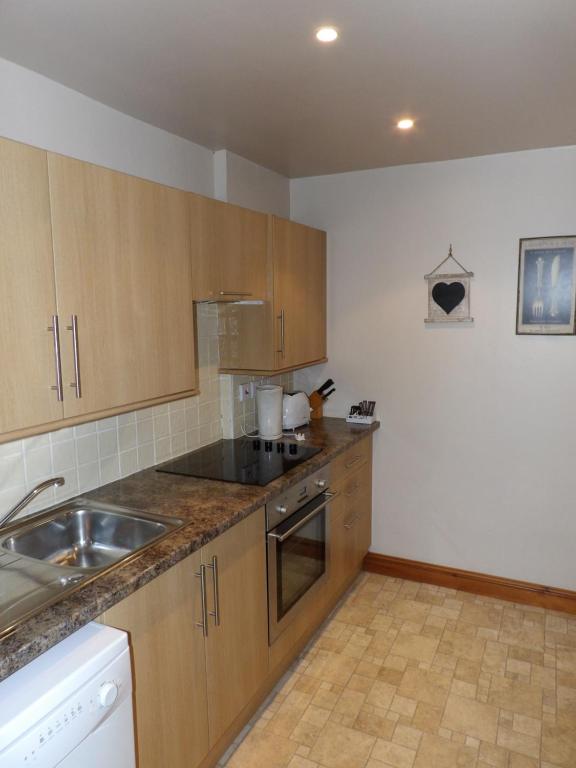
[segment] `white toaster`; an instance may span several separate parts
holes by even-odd
[[[306,425],[310,422],[310,406],[308,396],[303,392],[297,392],[292,394],[284,394],[283,399],[283,429],[288,430],[297,428]]]

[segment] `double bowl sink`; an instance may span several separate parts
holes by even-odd
[[[0,637],[13,629],[19,622],[96,577],[128,560],[183,525],[182,520],[79,499],[14,523],[0,531]]]

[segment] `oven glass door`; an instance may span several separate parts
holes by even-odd
[[[293,515],[268,534],[269,568],[270,637],[272,641],[284,628],[289,621],[291,612],[295,611],[305,596],[324,579],[327,568],[328,532],[327,499],[324,494]]]

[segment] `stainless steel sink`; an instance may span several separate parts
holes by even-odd
[[[129,556],[158,539],[182,524],[181,520],[152,515],[125,509],[90,503],[80,504],[76,502],[64,505],[19,526],[0,541],[0,548],[10,553],[57,566],[85,570],[100,571]]]
[[[182,525],[184,521],[114,506],[96,503],[86,499],[77,499],[13,523],[0,530],[0,638],[10,634],[21,622],[124,562]]]

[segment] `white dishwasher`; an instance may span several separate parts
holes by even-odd
[[[135,757],[130,656],[126,633],[92,622],[65,639],[0,683],[0,768],[106,768],[135,768]]]

